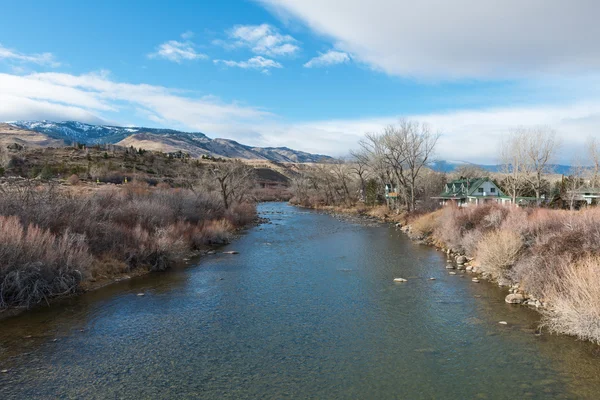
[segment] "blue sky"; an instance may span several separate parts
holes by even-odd
[[[32,119],[77,120],[86,122],[168,127],[201,131],[212,137],[226,137],[252,145],[283,146],[343,156],[368,131],[376,131],[402,117],[424,120],[443,134],[438,157],[491,163],[496,162],[495,146],[515,126],[547,124],[568,140],[561,153],[561,161],[568,161],[590,135],[598,134],[596,127],[600,119],[597,83],[600,57],[594,37],[600,37],[600,31],[592,17],[600,12],[595,2],[583,0],[575,7],[559,0],[522,2],[507,0],[501,5],[482,4],[474,0],[457,0],[451,3],[428,0],[421,2],[375,0],[371,1],[348,0],[343,7],[335,0],[190,1],[5,1],[0,26],[0,120]]]

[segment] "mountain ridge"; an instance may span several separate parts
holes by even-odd
[[[83,123],[76,121],[66,121],[58,122],[43,120],[41,121],[21,121],[9,122],[11,126],[44,134],[54,140],[62,140],[66,143],[73,142],[83,143],[88,145],[101,144],[113,144],[128,147],[132,146],[149,150],[168,152],[176,152],[181,151],[193,157],[205,156],[265,160],[279,162],[292,162],[305,163],[330,162],[334,159],[328,155],[316,154],[295,150],[285,147],[260,147],[245,145],[230,139],[216,138],[212,139],[201,132],[185,132],[172,129],[139,127],[124,127],[112,125],[96,125]]]

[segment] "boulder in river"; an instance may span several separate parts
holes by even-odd
[[[407,279],[401,278],[396,278],[395,277],[394,282],[407,282]]]
[[[239,252],[237,251],[227,251],[223,252],[223,254],[239,254]]]
[[[478,278],[474,278],[473,277],[472,282],[477,283],[479,283],[480,282]]]
[[[507,295],[505,299],[505,302],[511,304],[520,304],[524,302],[525,301],[525,297],[522,294],[518,293],[513,293],[508,295]]]
[[[465,263],[469,260],[466,257],[461,255],[456,257],[456,263],[460,265],[466,264]]]

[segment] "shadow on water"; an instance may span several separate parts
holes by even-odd
[[[445,255],[430,248],[412,243],[394,228],[363,226],[277,203],[262,204],[259,211],[272,222],[253,229],[230,246],[241,254],[204,257],[197,266],[129,280],[0,322],[0,369],[10,369],[0,376],[0,398],[43,398],[64,397],[89,398],[192,397],[215,398],[490,398],[596,398],[600,390],[600,365],[598,346],[565,337],[535,334],[540,317],[535,311],[504,303],[504,291],[488,283],[473,284],[466,272],[452,276],[444,269]],[[407,283],[393,284],[393,277],[406,277]]]

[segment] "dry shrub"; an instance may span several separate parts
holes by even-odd
[[[78,175],[76,174],[72,174],[67,180],[67,182],[71,185],[75,186],[75,185],[79,184],[80,180]]]
[[[380,205],[380,206],[373,207],[369,212],[368,214],[379,219],[384,219],[388,217],[391,211],[388,207],[384,205]]]
[[[553,332],[577,336],[581,339],[600,343],[600,256],[588,256],[575,263],[568,263],[563,266],[561,273],[547,290],[546,297],[549,307],[544,311],[545,317],[545,325]]]
[[[225,218],[234,226],[239,227],[244,226],[250,223],[256,219],[256,208],[253,204],[243,203],[236,203],[227,210],[225,214]]]
[[[480,243],[486,235],[479,229],[474,229],[476,230],[469,231],[465,233],[460,242],[461,246],[464,250],[466,254],[473,255],[477,254],[477,249]]]
[[[509,269],[516,263],[523,247],[522,239],[517,233],[509,231],[502,230],[500,231],[493,231],[486,234],[479,243],[477,247],[477,258],[481,265],[482,271],[487,273],[497,280],[505,280]]]
[[[490,203],[482,205],[461,208],[454,206],[448,206],[443,208],[440,214],[439,223],[434,232],[434,238],[439,242],[444,244],[455,251],[462,252],[468,252],[473,250],[477,246],[474,242],[474,238],[479,237],[483,234],[501,226],[509,212],[508,209],[496,203]],[[479,233],[468,234],[479,230]]]
[[[78,285],[87,274],[92,261],[83,237],[66,231],[58,237],[49,232],[33,225],[29,225],[26,230],[17,217],[8,217],[0,216],[0,306],[5,307],[10,305],[29,306],[57,295],[72,293],[77,289]]]
[[[165,269],[179,257],[208,244],[222,244],[228,242],[234,229],[252,221],[256,217],[255,204],[235,204],[226,211],[218,193],[185,189],[150,188],[145,184],[134,182],[123,187],[99,188],[91,192],[81,190],[59,191],[50,184],[39,188],[31,186],[2,188],[0,192],[0,217],[3,221],[0,230],[0,307],[17,304],[31,304],[50,296],[75,290],[94,260],[91,276],[110,276],[133,268]]]
[[[439,218],[438,224],[433,233],[434,238],[437,242],[442,243],[446,246],[455,251],[462,251],[462,234],[461,227],[456,223],[459,214],[464,211],[455,206],[448,206],[443,208]]]
[[[439,218],[443,211],[444,210],[439,210],[421,216],[411,222],[411,232],[414,236],[423,237],[427,237],[433,234],[439,223]]]
[[[203,226],[202,229],[201,242],[204,244],[225,244],[229,242],[231,238],[233,227],[231,223],[227,220],[223,219],[223,220],[210,221]]]

